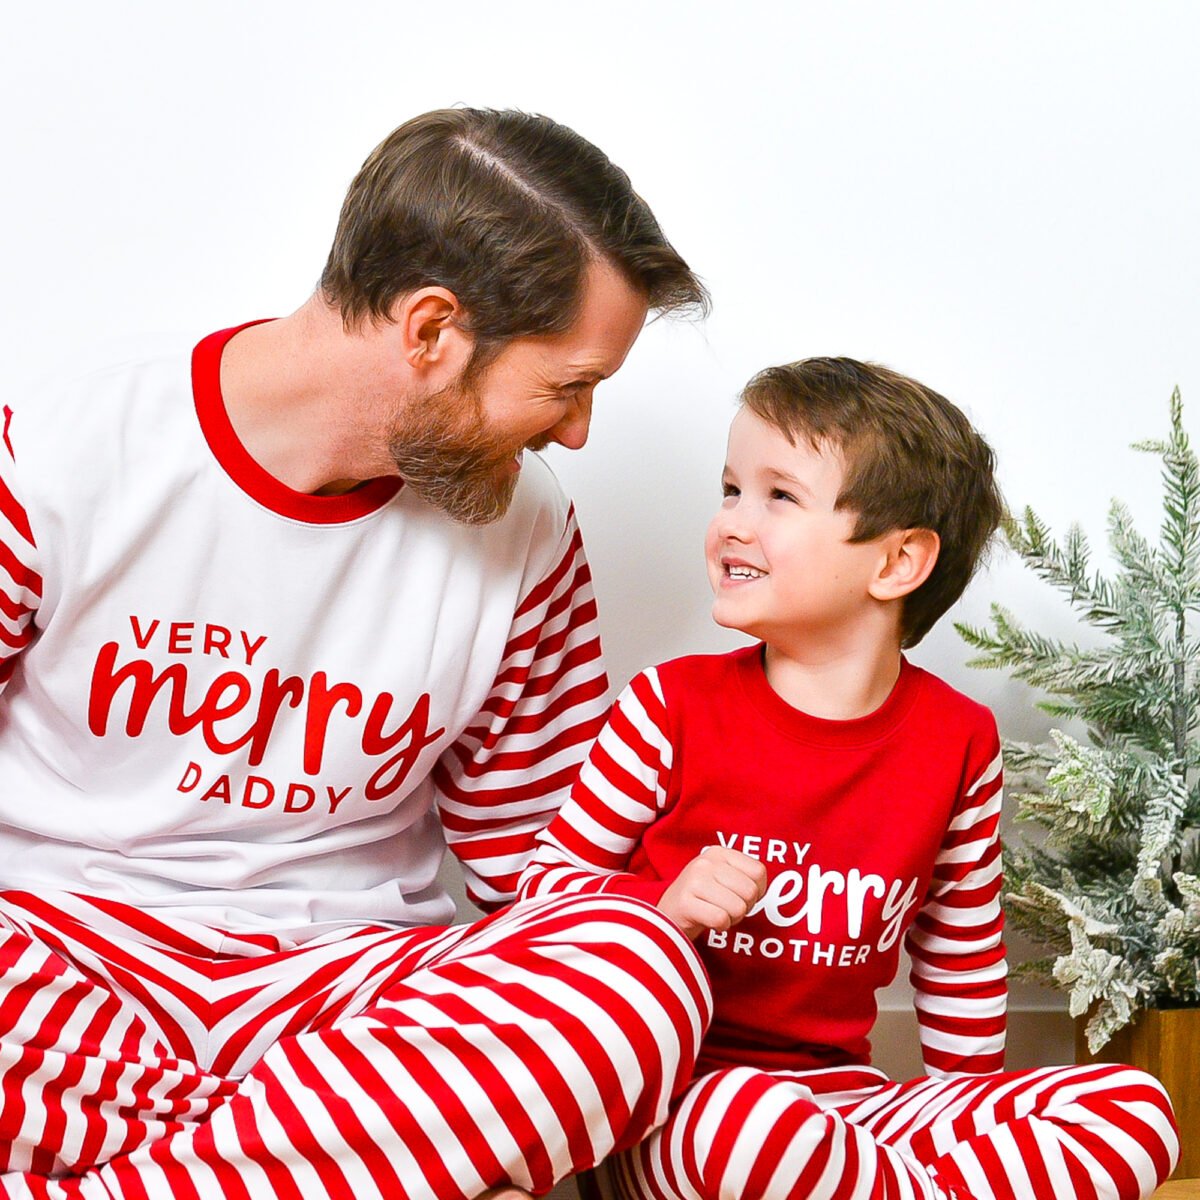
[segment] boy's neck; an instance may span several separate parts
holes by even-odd
[[[788,653],[768,643],[765,648],[765,671],[769,685],[789,705],[811,716],[829,720],[850,720],[866,716],[878,709],[888,698],[899,676],[901,665],[900,649],[894,644],[860,647],[844,652],[800,656]]]

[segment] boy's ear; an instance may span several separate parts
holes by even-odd
[[[883,544],[886,554],[875,577],[869,587],[870,594],[876,599],[885,601],[899,599],[913,592],[925,582],[935,566],[940,548],[939,535],[930,529],[895,530],[884,537]]]

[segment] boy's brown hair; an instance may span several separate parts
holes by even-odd
[[[451,290],[463,306],[476,344],[472,365],[479,366],[506,342],[520,336],[561,332],[571,326],[581,302],[585,272],[592,258],[605,259],[617,268],[657,312],[708,308],[707,291],[663,234],[648,205],[633,189],[628,176],[595,146],[570,129],[541,115],[463,107],[426,112],[394,130],[369,156],[347,193],[320,287],[326,300],[339,308],[348,329],[368,321],[387,321],[394,300],[420,287],[435,284]]]
[[[915,646],[963,592],[1003,514],[1003,502],[994,477],[995,457],[989,446],[955,405],[931,389],[886,367],[845,358],[812,358],[762,371],[744,389],[741,403],[794,442],[802,436],[815,446],[825,443],[838,447],[845,459],[845,479],[835,507],[858,514],[851,542],[865,542],[897,529],[930,529],[938,534],[941,548],[929,579],[904,599],[901,630],[903,647]]]

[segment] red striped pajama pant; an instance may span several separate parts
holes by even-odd
[[[45,900],[12,892],[0,894],[0,1193],[15,1197],[145,1200],[319,1199],[458,1200],[508,1180],[537,1191],[641,1137],[665,1117],[671,1096],[685,1084],[709,1011],[707,985],[689,942],[648,905],[600,896],[527,902],[471,926],[410,930],[363,928],[282,948],[268,935],[237,936],[179,920],[167,923],[122,906],[65,895]]]
[[[1172,1170],[1180,1149],[1170,1104],[1157,1080],[1132,1068],[1102,1065],[893,1083],[874,1070],[834,1070],[791,1074],[736,1068],[701,1076],[692,1084],[664,1126],[634,1150],[613,1160],[611,1180],[621,1200],[910,1200],[1068,1200],[1132,1200],[1150,1195]]]

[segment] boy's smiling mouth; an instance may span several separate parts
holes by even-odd
[[[727,561],[722,563],[726,578],[737,580],[752,580],[764,577],[770,573],[745,563]]]

